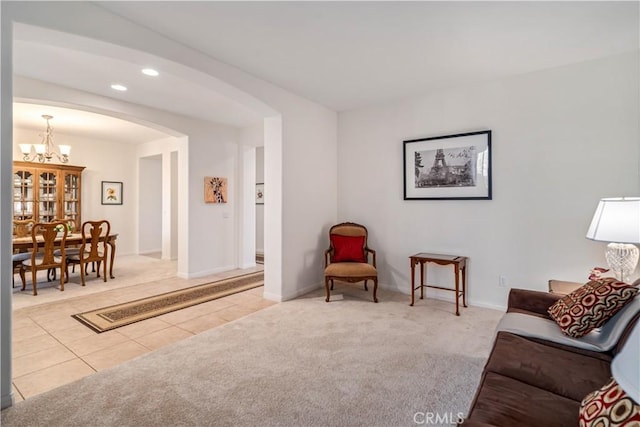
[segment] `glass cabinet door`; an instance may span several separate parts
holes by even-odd
[[[34,217],[35,202],[34,193],[34,184],[35,177],[33,171],[25,170],[19,170],[14,172],[13,179],[13,204],[14,220],[20,220],[33,219]]]
[[[81,185],[82,171],[86,168],[78,166],[51,164],[42,164],[19,161],[13,161],[13,219],[18,220],[31,219],[37,222],[45,223],[54,220],[68,220],[72,230],[78,230],[81,225]]]
[[[80,213],[80,174],[76,173],[66,172],[64,175],[64,198],[63,215],[64,219],[67,219],[74,223],[74,230],[78,230],[82,224],[79,223]]]
[[[38,178],[39,183],[38,208],[38,222],[49,222],[57,218],[57,173],[55,172],[40,171]]]

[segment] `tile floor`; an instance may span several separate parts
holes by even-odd
[[[144,273],[147,257],[131,257],[124,261],[124,265],[119,274],[128,285],[117,287],[118,276],[105,284],[94,276],[88,281],[85,289],[79,286],[73,287],[74,276],[63,292],[51,285],[43,284],[38,296],[31,296],[29,284],[24,292],[14,291],[13,331],[13,389],[16,402],[76,380],[100,370],[108,368],[164,346],[239,318],[274,304],[262,298],[263,288],[261,287],[173,312],[103,333],[97,334],[71,317],[72,314],[132,300],[219,279],[263,269],[260,265],[255,269],[237,270],[207,277],[187,280],[175,278],[175,265],[171,267],[171,261],[153,260],[156,272]],[[167,270],[174,269],[174,277],[167,277]],[[96,288],[109,289],[96,292]]]

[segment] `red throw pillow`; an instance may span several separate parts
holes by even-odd
[[[333,253],[332,262],[366,262],[364,248],[365,236],[347,236],[332,234],[330,236],[331,243],[334,250]]]

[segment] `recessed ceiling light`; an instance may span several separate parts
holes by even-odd
[[[127,87],[123,85],[119,84],[113,84],[112,83],[111,88],[118,91],[126,91],[127,89]]]
[[[150,68],[146,68],[141,70],[142,73],[148,76],[152,76],[155,77],[159,75],[159,73],[157,70]]]

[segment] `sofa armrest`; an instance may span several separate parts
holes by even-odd
[[[547,309],[554,303],[563,296],[546,292],[512,288],[509,294],[507,312],[518,311],[530,312],[548,317]]]
[[[469,427],[496,427],[495,425],[469,419],[469,420],[462,421],[464,422],[458,424],[458,426]]]

